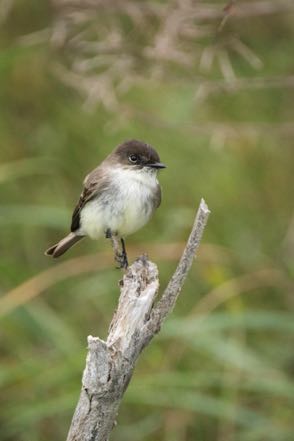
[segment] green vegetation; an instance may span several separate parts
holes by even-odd
[[[54,65],[63,58],[45,41],[32,45],[20,44],[19,36],[51,26],[54,15],[47,1],[16,1],[10,14],[0,27],[0,198],[0,275],[1,362],[0,369],[0,441],[61,441],[65,439],[79,392],[86,351],[86,335],[105,337],[117,301],[119,272],[113,266],[109,242],[85,240],[57,262],[43,256],[44,250],[67,232],[72,210],[80,192],[82,179],[115,145],[128,138],[145,140],[155,146],[168,167],[160,176],[163,189],[163,205],[144,229],[127,239],[128,249],[145,252],[159,265],[162,288],[167,283],[189,232],[200,198],[204,197],[212,211],[200,251],[174,312],[158,336],[142,355],[120,411],[117,427],[112,436],[113,441],[269,441],[285,441],[293,439],[294,386],[292,381],[294,360],[293,345],[293,316],[294,228],[293,212],[294,160],[293,142],[294,88],[287,80],[293,70],[294,12],[248,18],[236,24],[228,23],[229,31],[236,32],[263,62],[263,68],[257,72],[237,53],[229,53],[236,76],[249,82],[246,86],[212,92],[203,100],[194,100],[200,79],[225,81],[217,64],[206,74],[185,76],[175,68],[173,78],[153,79],[133,85],[119,100],[119,107],[111,112],[99,103],[90,110],[83,105],[83,99],[76,91],[61,83],[54,73]],[[250,87],[250,80],[266,81],[274,77],[280,79],[278,86]],[[172,243],[178,244],[172,254],[167,247]],[[21,285],[36,276],[31,285]],[[160,255],[153,249],[160,244]],[[202,49],[209,43],[201,40]]]

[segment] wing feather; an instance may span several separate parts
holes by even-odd
[[[81,211],[86,204],[95,197],[99,197],[99,196],[108,185],[109,181],[106,174],[104,170],[99,166],[90,173],[86,177],[84,181],[84,187],[77,204],[74,210],[72,216],[71,229],[72,233],[80,228],[80,215]]]

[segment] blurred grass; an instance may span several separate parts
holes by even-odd
[[[145,441],[202,440],[234,441],[291,440],[293,436],[293,366],[293,284],[294,254],[293,209],[294,161],[293,144],[294,90],[289,88],[246,89],[212,95],[204,102],[195,102],[195,85],[189,81],[175,80],[159,84],[156,80],[134,87],[122,98],[119,112],[111,114],[101,107],[90,113],[84,111],[79,97],[56,80],[50,67],[55,58],[45,44],[30,48],[18,46],[17,37],[49,25],[52,13],[48,3],[30,2],[16,2],[11,17],[1,27],[0,87],[0,222],[1,278],[0,291],[2,296],[32,277],[59,264],[43,256],[43,251],[67,231],[71,211],[80,192],[82,179],[115,145],[127,138],[140,138],[153,144],[169,167],[160,176],[163,189],[163,203],[150,224],[128,239],[129,246],[144,251],[148,246],[186,241],[199,197],[205,197],[212,211],[199,258],[194,265],[174,313],[152,344],[142,355],[124,401],[112,439],[119,441],[140,439]],[[62,278],[33,299],[13,308],[1,318],[0,415],[0,441],[31,441],[64,440],[79,392],[88,334],[105,336],[117,299],[117,282],[119,275],[105,257],[101,269],[90,275],[86,272]],[[287,75],[293,72],[294,14],[252,19],[238,30],[262,60],[265,68],[256,75],[236,54],[232,59],[237,74],[245,77]],[[92,242],[88,239],[74,249],[62,261],[100,251],[104,257],[108,249],[108,241]],[[166,284],[176,264],[177,251],[167,258],[154,252],[150,256],[159,266],[162,287]],[[215,68],[208,79],[220,79],[220,72]]]

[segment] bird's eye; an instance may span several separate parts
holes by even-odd
[[[136,163],[138,160],[138,156],[135,154],[131,154],[129,157],[129,161],[132,163]]]

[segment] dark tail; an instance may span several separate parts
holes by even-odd
[[[62,255],[77,242],[83,238],[85,236],[79,236],[73,233],[70,233],[56,244],[51,247],[47,250],[45,251],[45,255],[50,256],[54,258],[60,257]]]

